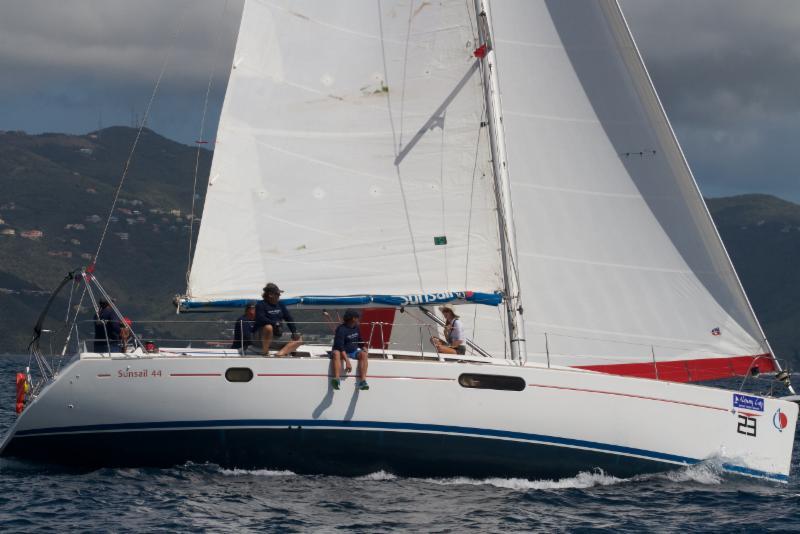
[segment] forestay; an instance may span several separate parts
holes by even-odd
[[[475,15],[472,3],[461,0],[431,3],[356,1],[340,2],[248,0],[245,5],[230,78],[222,112],[202,223],[188,289],[188,303],[258,298],[265,281],[276,281],[291,296],[395,295],[443,293],[468,290],[492,294],[502,289],[496,213],[484,121],[484,97],[474,52]]]
[[[551,363],[591,367],[622,373],[655,375],[653,361],[660,362],[661,378],[692,380],[745,372],[755,356],[769,352],[760,330],[656,95],[615,0],[576,2],[532,0],[506,0],[491,4],[512,191],[529,358],[546,358],[544,333],[548,334]],[[760,369],[771,368],[772,361],[764,357]],[[710,362],[706,359],[740,357]]]

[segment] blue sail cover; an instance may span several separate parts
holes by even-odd
[[[289,306],[301,306],[318,307],[322,306],[361,307],[399,307],[432,305],[445,303],[464,304],[478,304],[492,306],[498,306],[502,301],[502,294],[498,292],[492,293],[464,291],[420,294],[396,295],[367,295],[333,296],[316,295],[282,298],[281,302]],[[258,298],[251,299],[238,299],[205,301],[189,299],[182,299],[179,303],[179,312],[189,312],[238,309]]]

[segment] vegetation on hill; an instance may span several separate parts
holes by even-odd
[[[68,271],[88,264],[95,248],[136,133],[132,128],[114,127],[80,136],[58,134],[28,135],[18,132],[0,132],[0,327],[0,352],[24,353],[32,327],[50,291]],[[197,149],[174,142],[144,129],[97,265],[97,274],[122,309],[134,318],[175,319],[172,298],[185,289],[190,224],[199,224],[212,153],[200,149],[195,220],[189,218]],[[800,206],[765,194],[709,199],[708,205],[754,307],[778,355],[800,363],[800,222]],[[54,306],[53,317],[63,322],[67,296]],[[150,330],[146,335],[156,337],[160,333]]]

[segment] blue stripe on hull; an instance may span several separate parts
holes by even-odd
[[[216,420],[212,421],[178,421],[60,427],[18,431],[1,455],[75,465],[100,466],[168,466],[192,461],[217,463],[224,466],[248,468],[262,467],[288,469],[299,473],[366,474],[380,469],[411,476],[508,476],[533,478],[571,476],[579,471],[600,467],[611,475],[624,476],[670,469],[676,464],[693,465],[701,460],[666,453],[588,441],[500,430],[425,424],[362,421],[277,420]],[[725,469],[738,473],[788,482],[788,476],[724,464]]]

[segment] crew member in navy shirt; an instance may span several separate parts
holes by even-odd
[[[100,300],[98,304],[98,312],[95,316],[95,330],[94,351],[98,353],[120,352],[120,341],[121,325],[119,319],[108,302],[104,300]]]
[[[280,302],[281,291],[275,283],[268,283],[264,288],[262,296],[263,300],[257,303],[255,309],[255,331],[261,340],[263,356],[267,356],[273,339],[278,339],[283,335],[282,324],[285,322],[291,332],[291,341],[276,342],[281,345],[275,356],[282,357],[288,355],[301,345],[302,341],[292,317],[285,305]]]
[[[363,390],[369,389],[366,379],[368,364],[368,352],[364,348],[364,343],[360,335],[359,322],[360,317],[358,311],[349,308],[344,314],[343,323],[336,328],[332,350],[333,364],[333,376],[331,383],[334,390],[340,390],[340,373],[342,361],[345,365],[345,372],[352,372],[352,367],[349,358],[358,358],[358,373],[359,379],[357,385],[358,389]]]
[[[248,303],[245,308],[244,314],[237,319],[234,325],[234,337],[231,349],[238,349],[245,351],[248,347],[252,345],[252,333],[254,328],[255,312],[255,303]]]

